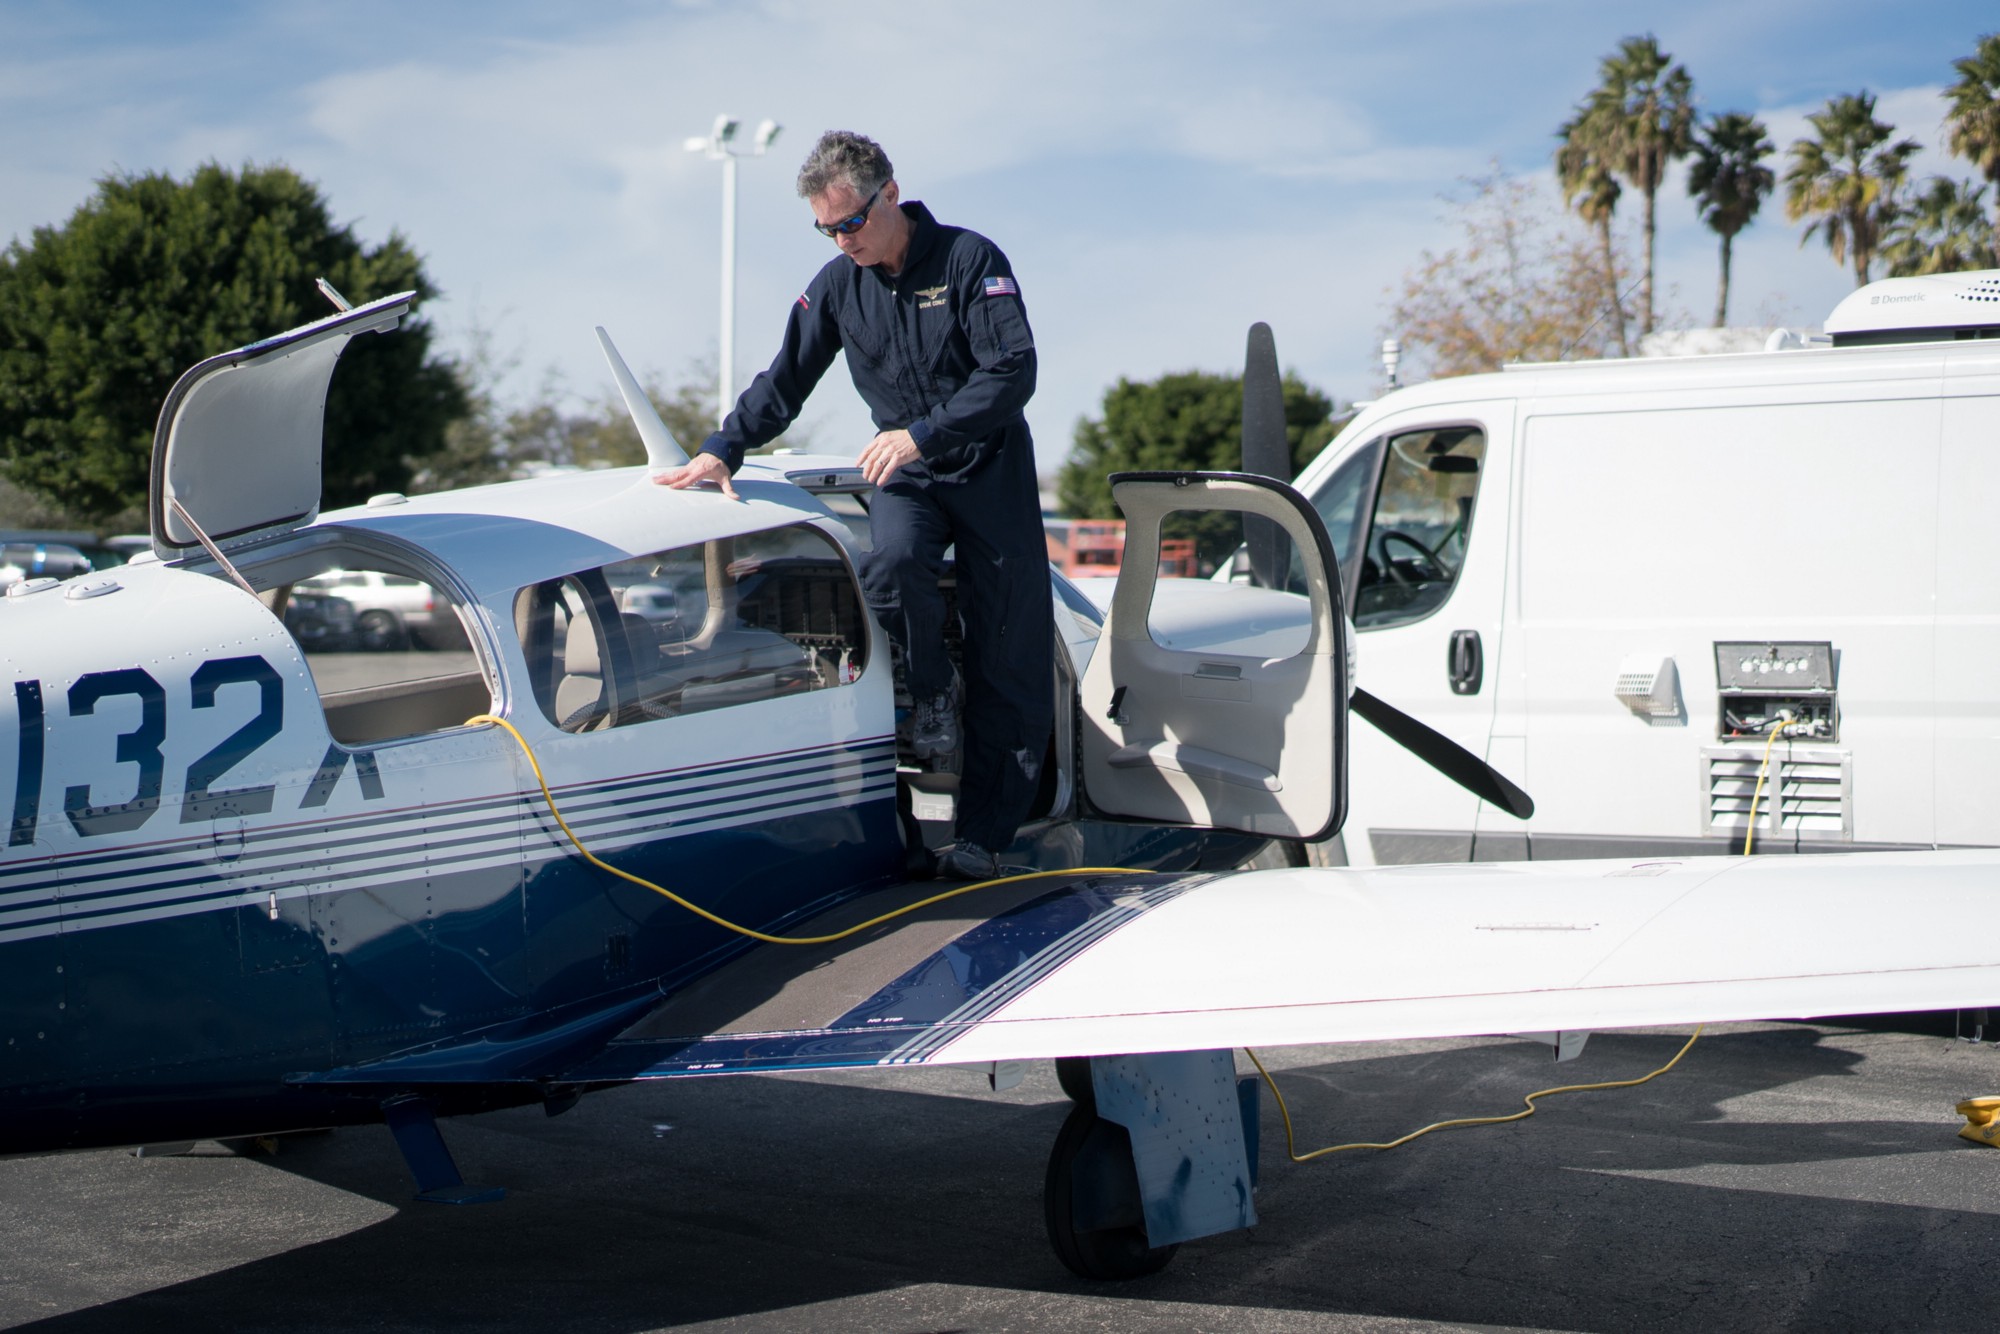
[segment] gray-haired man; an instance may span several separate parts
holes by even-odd
[[[774,439],[793,421],[837,352],[844,350],[855,387],[871,410],[878,433],[859,457],[865,477],[878,488],[870,505],[872,548],[861,571],[867,600],[902,653],[915,715],[909,744],[919,757],[935,757],[959,748],[960,689],[945,647],[946,604],[938,586],[946,549],[954,546],[963,635],[963,755],[958,840],[939,857],[942,872],[971,879],[991,875],[1033,802],[1052,729],[1052,611],[1032,440],[1022,412],[1035,387],[1036,358],[1018,286],[1004,253],[981,235],[938,223],[920,202],[903,202],[887,154],[864,136],[835,130],[822,136],[801,168],[797,188],[813,209],[815,227],[841,247],[793,305],[780,351],[690,463],[659,478],[677,488],[712,479],[726,490],[746,451]]]

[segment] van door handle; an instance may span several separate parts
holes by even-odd
[[[1476,630],[1457,630],[1450,637],[1448,669],[1451,689],[1456,695],[1473,695],[1479,693],[1483,680],[1483,650],[1480,635]]]

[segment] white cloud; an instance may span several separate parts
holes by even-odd
[[[1032,416],[1046,467],[1066,451],[1071,426],[1117,377],[1238,365],[1248,322],[1270,320],[1286,363],[1343,398],[1369,393],[1386,294],[1423,247],[1450,243],[1438,198],[1496,156],[1545,174],[1550,131],[1589,83],[1597,57],[1643,21],[1555,0],[1444,0],[1388,11],[1357,3],[1077,5],[1036,0],[994,10],[889,0],[866,11],[802,0],[565,10],[522,4],[410,6],[355,0],[339,13],[297,8],[181,12],[169,36],[34,32],[0,52],[0,238],[64,218],[111,168],[184,172],[203,159],[286,161],[322,184],[337,214],[371,240],[404,231],[446,293],[429,313],[458,347],[480,326],[519,364],[510,391],[534,393],[551,366],[580,394],[606,383],[590,327],[607,324],[633,364],[673,375],[716,344],[719,168],[679,147],[721,111],[788,125],[772,157],[740,167],[739,379],[768,357],[788,304],[832,249],[810,230],[790,178],[812,135],[831,124],[867,130],[886,142],[911,193],[1001,241],[1019,270],[1044,357]],[[1883,87],[1880,114],[1934,146],[1949,45],[1923,55],[1929,74],[1899,78],[1880,63],[1919,42],[1912,20],[1833,0],[1840,28],[1876,40],[1860,57],[1816,54],[1806,8],[1783,70],[1775,71],[1734,0],[1692,0],[1676,23],[1707,34],[1698,81],[1800,79],[1759,99],[1780,148],[1799,133],[1824,84]],[[1738,313],[1783,299],[1815,323],[1848,283],[1821,250],[1801,251],[1776,202],[1738,244]],[[1711,310],[1715,245],[1674,181],[1661,201],[1661,273],[1698,321]],[[857,449],[872,428],[837,369],[812,407],[823,447]]]

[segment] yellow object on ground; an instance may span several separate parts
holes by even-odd
[[[1959,1136],[1974,1143],[1992,1147],[2000,1147],[2000,1124],[1995,1124],[1996,1117],[2000,1115],[2000,1096],[1967,1098],[1956,1104],[1956,1111],[1967,1118],[1967,1124],[1959,1130]]]

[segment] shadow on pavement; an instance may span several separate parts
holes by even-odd
[[[338,1191],[395,1206],[395,1214],[341,1235],[25,1327],[56,1332],[167,1326],[239,1329],[544,1329],[635,1331],[710,1321],[759,1328],[936,1329],[942,1316],[992,1329],[1084,1322],[1159,1329],[1216,1323],[1215,1307],[1233,1307],[1236,1327],[1300,1328],[1294,1317],[1324,1316],[1576,1329],[1938,1326],[1978,1318],[2000,1303],[2000,1284],[1957,1239],[1991,1231],[1988,1213],[1926,1204],[1921,1180],[1881,1200],[1830,1198],[1813,1174],[1869,1173],[1857,1190],[1882,1190],[1867,1162],[1950,1153],[1949,1129],[1901,1113],[1931,1097],[1900,1082],[1846,1120],[1795,1086],[1872,1089],[1853,1035],[1773,1025],[1708,1036],[1674,1072],[1640,1088],[1554,1098],[1525,1123],[1440,1134],[1390,1154],[1346,1154],[1302,1168],[1283,1161],[1283,1128],[1267,1095],[1259,1229],[1189,1244],[1163,1275],[1110,1289],[1082,1284],[1059,1267],[1042,1238],[1040,1192],[1045,1156],[1067,1108],[1045,1069],[1009,1096],[977,1096],[966,1073],[686,1081],[610,1091],[553,1121],[530,1109],[452,1121],[446,1131],[469,1181],[508,1186],[507,1202],[468,1209],[418,1205],[386,1132],[374,1127],[293,1143],[257,1167],[290,1175],[302,1210]],[[1376,1055],[1321,1047],[1332,1059],[1277,1072],[1307,1142],[1395,1135],[1444,1116],[1511,1113],[1529,1088],[1632,1077],[1666,1061],[1681,1041],[1668,1034],[1598,1035],[1583,1060],[1557,1067],[1539,1045],[1492,1043]],[[1722,1173],[1715,1180],[1645,1179],[1645,1173]],[[91,1225],[118,1229],[115,1208]]]

